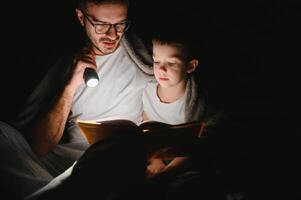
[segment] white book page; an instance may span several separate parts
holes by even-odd
[[[105,121],[120,120],[130,120],[123,116],[111,116],[113,117],[109,117],[97,119],[87,120],[77,119],[77,122],[86,123],[97,124],[101,124],[101,122]]]

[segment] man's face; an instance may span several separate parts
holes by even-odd
[[[109,54],[115,51],[118,47],[121,39],[123,35],[123,32],[117,32],[114,26],[111,26],[107,32],[99,34],[95,32],[95,28],[92,24],[113,24],[122,23],[126,21],[127,17],[127,13],[128,9],[126,5],[120,4],[112,4],[108,3],[102,4],[95,4],[87,1],[87,9],[83,11],[77,9],[76,12],[79,20],[81,24],[85,29],[86,33],[92,44],[94,52],[98,55],[102,55]]]

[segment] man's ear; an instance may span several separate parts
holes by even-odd
[[[199,63],[200,62],[196,59],[193,59],[189,61],[187,71],[188,74],[194,72],[197,67]]]
[[[81,25],[84,26],[84,16],[83,12],[79,9],[74,10],[76,11],[76,14]]]

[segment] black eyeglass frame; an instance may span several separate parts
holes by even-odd
[[[92,21],[85,12],[82,11],[82,12],[84,16],[90,23],[94,28],[95,32],[95,33],[100,34],[105,34],[109,31],[110,31],[112,27],[114,28],[116,32],[121,33],[123,33],[128,30],[129,27],[131,23],[130,20],[127,19],[126,21],[113,24],[107,23],[97,23],[97,24]],[[97,26],[107,26],[107,27],[106,31],[102,32],[97,31]],[[121,24],[125,24],[125,28],[121,31],[116,28],[116,26],[120,25]]]

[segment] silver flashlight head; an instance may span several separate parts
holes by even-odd
[[[89,87],[96,87],[94,86],[98,85],[99,81],[99,78],[97,73],[94,69],[90,68],[86,68],[84,74],[84,78],[85,84]]]

